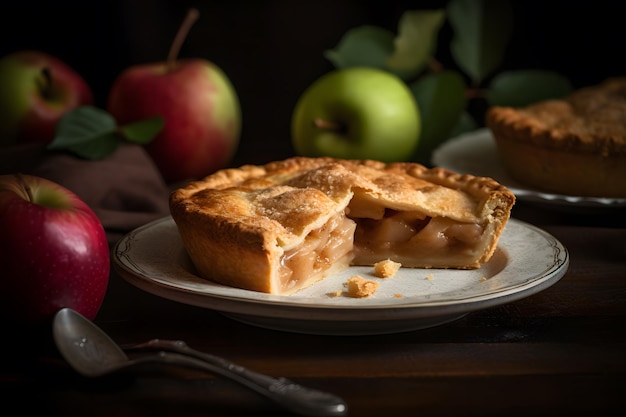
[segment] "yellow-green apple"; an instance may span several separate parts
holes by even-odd
[[[110,251],[102,223],[89,206],[70,190],[52,181],[36,176],[11,174],[0,176],[0,262],[2,266],[0,300],[0,318],[31,324],[40,324],[50,319],[57,310],[64,307],[71,308],[93,320],[101,306],[108,286],[110,267]]]
[[[317,79],[305,90],[297,102],[292,115],[292,141],[296,153],[306,156],[329,156],[350,159],[375,159],[389,162],[408,160],[418,144],[421,124],[419,108],[411,91],[401,79],[391,73],[378,69],[366,67],[350,67],[330,72]]]
[[[180,42],[176,42],[184,32],[179,32],[166,61],[132,66],[123,71],[114,81],[108,98],[107,109],[116,119],[119,124],[125,124],[160,115],[164,120],[164,128],[146,147],[166,181],[170,182],[203,177],[229,164],[237,149],[241,128],[241,110],[237,94],[227,75],[214,63],[202,58],[176,59]],[[197,13],[189,13],[195,19]]]
[[[54,138],[56,124],[67,112],[80,106],[93,103],[93,94],[88,84],[74,69],[59,59],[45,52],[33,50],[22,50],[3,56],[0,60],[0,145],[7,145],[36,142],[49,143]]]

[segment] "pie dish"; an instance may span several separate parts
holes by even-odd
[[[626,77],[610,79],[599,85],[578,90],[562,100],[547,100],[523,108],[493,107],[486,114],[486,125],[492,132],[496,142],[499,154],[505,168],[515,180],[542,190],[569,195],[621,198],[626,197]]]
[[[490,130],[485,127],[477,130],[459,135],[443,143],[433,152],[431,164],[461,173],[469,173],[473,175],[491,177],[504,185],[515,194],[516,202],[520,201],[551,210],[580,214],[597,214],[626,209],[626,198],[615,198],[568,195],[548,192],[522,183],[514,179],[505,168],[498,153],[497,146]]]
[[[428,168],[416,163],[386,163],[375,161],[296,157],[259,166],[249,165],[223,170],[175,190],[170,197],[170,210],[184,246],[200,276],[225,285],[272,294],[292,294],[352,265],[371,265],[384,259],[390,259],[406,267],[474,269],[491,259],[515,201],[515,195],[493,179],[459,174],[440,168]]]

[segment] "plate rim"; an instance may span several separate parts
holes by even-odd
[[[365,320],[394,321],[437,317],[435,316],[464,315],[470,312],[508,303],[538,293],[558,282],[568,270],[570,257],[566,247],[548,232],[528,223],[511,218],[509,222],[523,228],[530,229],[550,242],[555,258],[554,263],[537,274],[523,279],[514,286],[478,296],[470,296],[466,299],[416,303],[412,302],[361,306],[349,305],[291,304],[285,303],[284,299],[298,299],[293,296],[272,296],[252,291],[240,290],[248,294],[268,298],[255,300],[229,295],[200,293],[176,286],[156,281],[138,273],[131,268],[122,260],[130,249],[130,243],[142,233],[152,230],[166,222],[166,227],[177,227],[170,215],[139,227],[128,233],[115,244],[113,252],[114,267],[122,278],[139,288],[154,295],[182,303],[215,310],[219,312],[268,318],[325,321],[342,321],[349,322]],[[217,284],[208,283],[232,290],[239,290]],[[249,312],[251,306],[255,308],[254,314]],[[179,240],[178,250],[182,249],[182,244]],[[208,306],[207,301],[212,301],[214,305]]]

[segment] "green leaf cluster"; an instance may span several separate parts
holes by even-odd
[[[159,116],[124,125],[119,126],[113,116],[103,110],[93,106],[81,106],[66,113],[57,124],[55,138],[46,148],[50,150],[60,150],[67,151],[85,159],[94,160],[102,159],[114,152],[120,144],[125,141],[143,145],[149,143],[162,129],[165,121]]]
[[[557,73],[536,69],[525,69],[497,72],[502,65],[513,31],[514,21],[513,10],[510,0],[450,0],[445,9],[406,11],[399,20],[397,34],[379,27],[368,25],[354,28],[346,32],[335,48],[324,52],[324,56],[337,68],[356,66],[367,66],[389,71],[404,80],[412,91],[419,106],[422,125],[418,147],[413,159],[429,165],[432,151],[441,143],[454,135],[473,130],[483,124],[484,114],[476,115],[469,111],[472,100],[483,100],[487,106],[512,106],[519,107],[543,100],[562,97],[572,91],[572,85],[566,77]],[[442,47],[438,45],[441,29],[447,24],[453,35],[448,46],[454,64],[454,68],[445,68],[435,57]]]

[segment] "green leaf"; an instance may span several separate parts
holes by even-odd
[[[486,77],[492,73],[501,65],[507,45],[512,34],[513,18],[512,6],[509,0],[451,0],[447,7],[449,21],[454,33],[450,46],[452,55],[456,62],[469,76],[476,85],[480,84]]]
[[[116,121],[109,113],[92,106],[81,106],[69,112],[63,116],[57,125],[55,138],[48,146],[49,149],[64,149],[70,146],[95,140],[99,137],[115,132],[116,126]]]
[[[381,69],[385,68],[387,59],[393,51],[393,46],[394,34],[384,29],[374,26],[361,26],[350,30],[346,32],[335,49],[325,51],[323,55],[337,68],[343,68],[355,66],[364,66],[373,67]]]
[[[528,105],[536,102],[550,99],[561,98],[570,93],[573,89],[572,85],[567,78],[557,73],[551,71],[537,70],[520,70],[500,73],[492,80],[488,88],[486,95],[487,100],[490,105],[520,107]]]
[[[107,133],[99,136],[92,141],[74,144],[66,147],[65,149],[85,159],[94,160],[99,160],[113,153],[119,145],[120,141],[119,137],[114,133]]]
[[[159,116],[118,127],[115,119],[107,112],[92,106],[81,106],[69,112],[63,116],[57,125],[55,138],[46,148],[52,150],[66,150],[83,158],[93,160],[101,159],[113,153],[124,139],[134,143],[145,144],[152,140],[164,126],[164,119]]]
[[[164,126],[164,118],[157,116],[152,118],[119,127],[121,133],[128,141],[139,144],[147,144],[161,131]]]
[[[459,120],[467,105],[467,99],[465,94],[466,84],[463,78],[457,71],[444,71],[427,75],[410,84],[409,86],[414,95],[419,106],[422,126],[420,137],[415,157],[418,162],[428,163],[432,152],[435,148],[450,137],[452,130]]]
[[[445,18],[445,10],[416,10],[406,12],[401,16],[399,24],[398,35],[394,41],[395,50],[391,56],[387,59],[387,67],[392,71],[403,74],[408,74],[404,77],[407,79],[418,74],[426,65],[430,56],[436,48],[437,36]]]
[[[56,136],[47,148],[53,150],[66,150],[84,158],[93,160],[100,159],[114,152],[118,145],[119,141],[116,135],[116,121],[110,114],[105,111],[92,106],[81,106],[69,112],[61,118],[56,128]]]
[[[459,119],[457,123],[452,130],[450,136],[452,138],[456,137],[462,134],[467,133],[474,131],[480,127],[476,122],[474,118],[466,111],[464,111]]]

